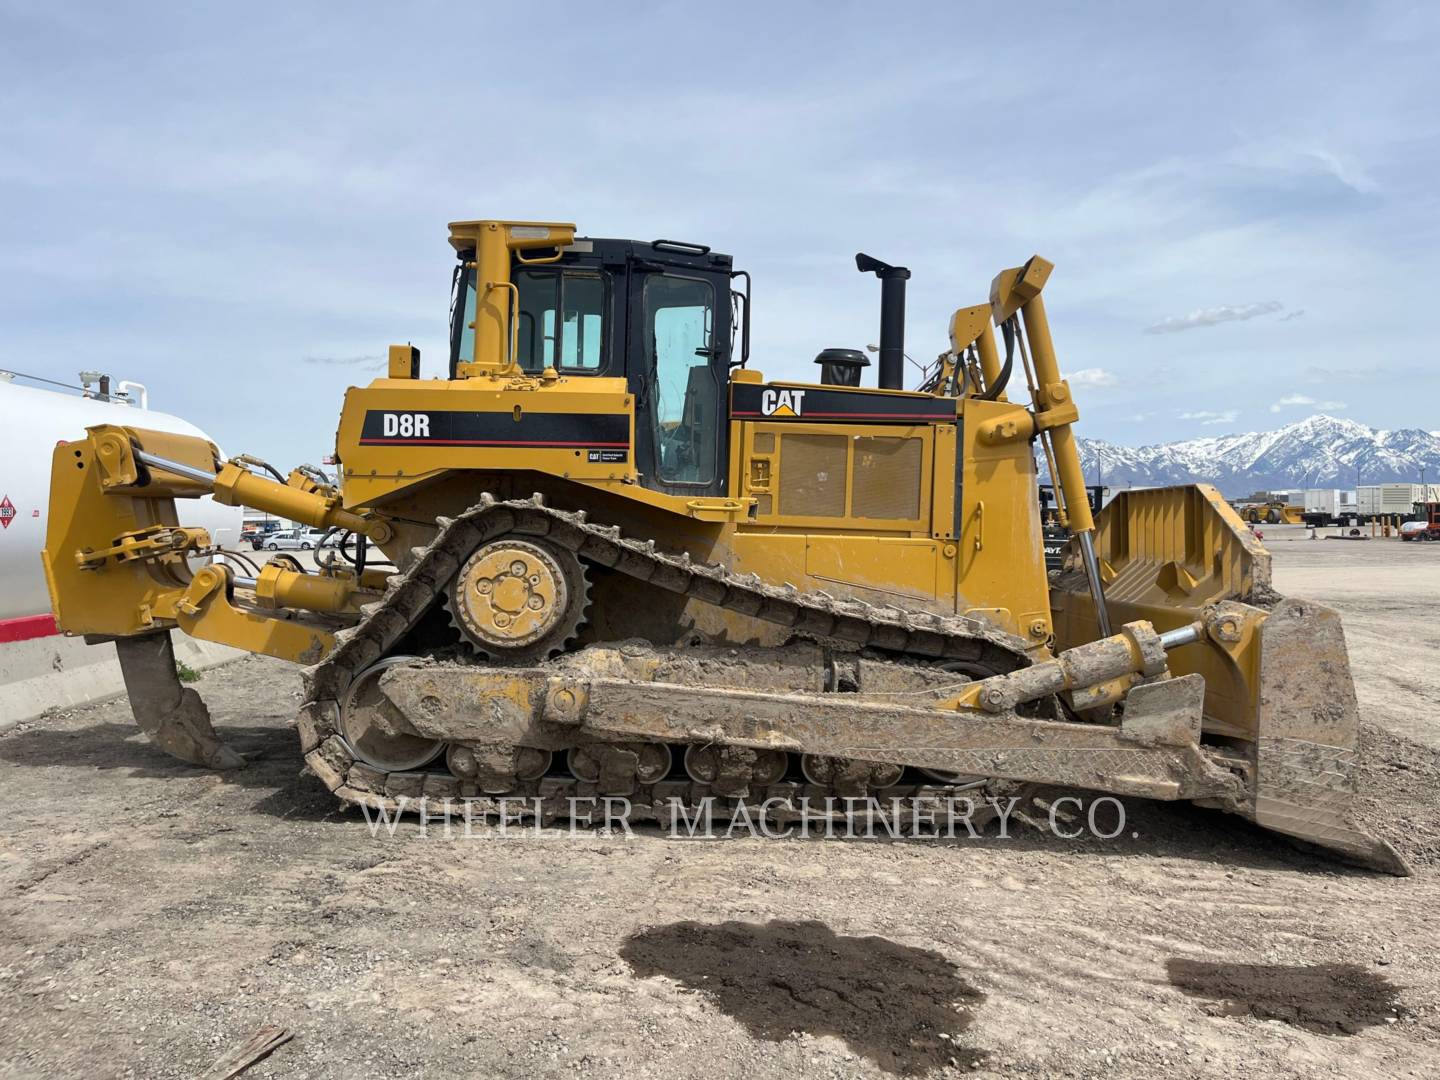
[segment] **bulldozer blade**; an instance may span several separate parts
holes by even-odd
[[[1310,601],[1290,599],[1276,604],[1261,627],[1258,733],[1256,742],[1252,818],[1259,825],[1323,849],[1357,865],[1397,875],[1409,875],[1409,867],[1389,843],[1368,833],[1352,819],[1356,793],[1356,747],[1359,730],[1358,708],[1339,614]]]
[[[212,726],[208,708],[195,690],[181,685],[176,665],[170,632],[118,638],[114,641],[132,711],[137,724],[158,747],[177,759],[202,767],[218,770],[245,768],[246,759],[218,738]]]
[[[1236,803],[1210,802],[1271,830],[1366,868],[1399,875],[1410,873],[1402,857],[1384,840],[1373,836],[1354,820],[1359,712],[1339,614],[1311,601],[1279,597],[1271,587],[1271,555],[1212,486],[1195,485],[1121,492],[1098,514],[1096,542],[1109,610],[1115,621],[1147,620],[1163,631],[1214,615],[1223,636],[1172,651],[1166,659],[1174,676],[1201,675],[1205,680],[1202,744],[1233,754],[1236,768],[1246,777],[1246,795]],[[1072,572],[1051,579],[1058,643],[1067,648],[1099,635],[1094,608],[1082,575]]]

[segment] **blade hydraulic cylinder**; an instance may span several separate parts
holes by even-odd
[[[246,506],[319,528],[343,528],[376,540],[388,539],[389,527],[382,522],[369,520],[339,507],[338,497],[276,481],[256,474],[233,462],[222,465],[217,473],[209,473],[186,464],[138,450],[134,457],[149,468],[164,470],[199,484],[207,484],[216,501],[226,505]]]
[[[1055,472],[1054,481],[1062,497],[1069,529],[1077,536],[1102,637],[1112,633],[1093,541],[1094,522],[1072,425],[1079,415],[1068,385],[1060,373],[1041,292],[1054,265],[1036,255],[1019,268],[1003,271],[992,284],[991,303],[994,320],[998,325],[1020,314],[1033,358],[1035,383],[1033,390],[1036,427],[1042,439],[1049,440]]]

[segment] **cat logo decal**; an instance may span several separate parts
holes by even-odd
[[[798,389],[781,389],[767,388],[762,392],[761,411],[764,416],[795,417],[802,415],[802,404],[806,391]]]

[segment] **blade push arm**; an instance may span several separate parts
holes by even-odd
[[[213,445],[197,439],[180,436],[158,437],[156,433],[129,428],[103,426],[87,429],[100,472],[102,489],[111,494],[131,493],[144,497],[191,497],[208,493],[224,505],[248,507],[319,528],[344,528],[382,543],[390,537],[390,527],[381,520],[364,518],[340,507],[340,493],[296,469],[285,483],[256,474],[234,460],[218,465]]]
[[[255,579],[237,578],[229,565],[210,565],[192,570],[191,561],[211,549],[211,539],[204,529],[179,525],[175,499],[212,494],[219,503],[250,506],[319,527],[346,528],[380,542],[390,537],[390,526],[384,520],[362,517],[341,507],[339,493],[298,470],[284,483],[253,474],[234,461],[218,465],[215,446],[199,438],[107,425],[90,428],[86,439],[57,446],[52,469],[51,517],[43,556],[52,605],[61,629],[74,634],[126,637],[179,627],[192,636],[300,662],[315,663],[332,645],[330,629],[292,617],[295,613],[352,614],[376,593],[351,572],[304,573],[279,563],[268,564]],[[238,607],[232,598],[236,587],[254,591],[254,600]]]

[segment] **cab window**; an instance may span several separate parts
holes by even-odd
[[[596,374],[604,367],[608,349],[605,339],[606,283],[604,275],[597,271],[568,270],[563,272],[519,271],[513,276],[520,295],[517,343],[517,361],[526,372],[539,373],[549,366],[571,374]]]
[[[473,326],[476,316],[476,297],[474,281],[475,270],[462,264],[456,268],[452,289],[450,317],[451,340],[450,379],[457,378],[457,364],[471,362],[474,358],[474,331]]]
[[[719,430],[718,408],[719,392],[713,366],[714,290],[709,282],[666,274],[649,274],[643,287],[646,318],[645,357],[653,381],[654,405],[652,411],[658,455],[657,473],[662,482],[676,484],[707,484],[715,478]]]

